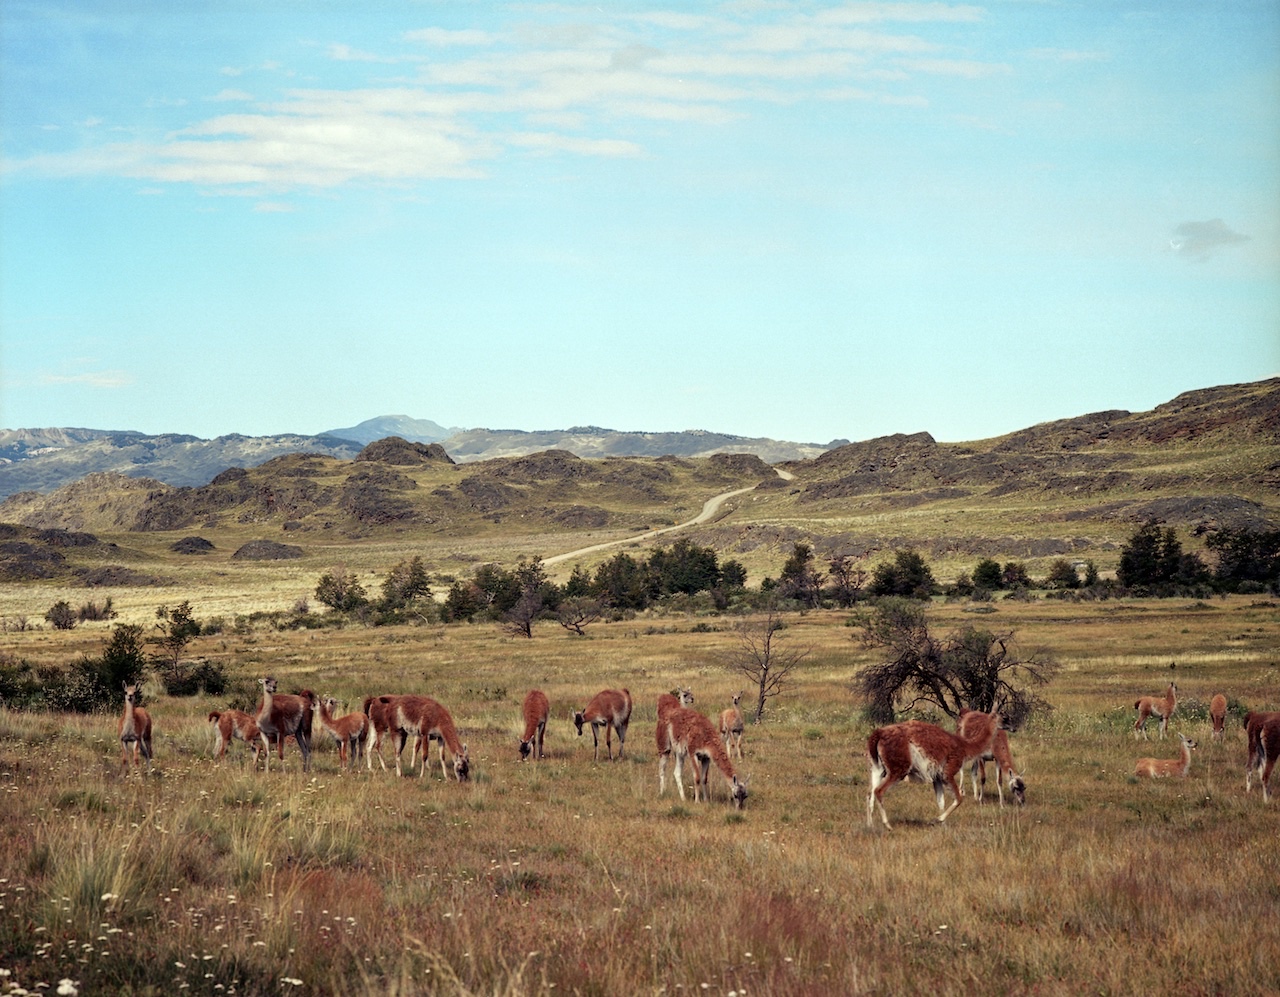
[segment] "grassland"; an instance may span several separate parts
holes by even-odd
[[[1016,634],[1019,653],[1053,655],[1063,667],[1045,694],[1056,709],[1013,736],[1014,754],[1030,785],[1025,809],[966,801],[941,827],[926,786],[895,787],[885,801],[895,829],[866,828],[865,724],[849,688],[857,666],[870,659],[841,613],[817,612],[788,618],[787,643],[812,649],[797,680],[746,735],[747,810],[734,814],[715,775],[710,806],[658,795],[652,742],[655,695],[678,684],[693,687],[699,709],[717,711],[741,685],[721,659],[737,643],[729,617],[654,616],[590,627],[584,640],[544,623],[533,640],[511,640],[490,625],[231,633],[199,638],[190,653],[221,662],[245,689],[263,673],[355,703],[368,692],[428,692],[450,707],[470,748],[472,783],[340,771],[330,744],[304,775],[291,748],[286,771],[252,772],[241,744],[223,764],[213,761],[205,715],[224,701],[170,698],[148,685],[158,750],[153,774],[120,776],[114,719],[0,712],[0,965],[0,991],[70,982],[83,994],[452,994],[1273,993],[1280,990],[1278,803],[1244,791],[1243,708],[1280,708],[1280,604],[1238,596],[1221,601],[1002,602],[987,616],[964,604],[935,604],[931,624],[942,631],[971,621]],[[116,592],[123,618],[146,622],[159,602],[188,598],[200,618],[304,598],[314,586],[316,565],[231,566],[213,559],[188,570],[177,587]],[[1183,699],[1171,726],[1200,741],[1189,779],[1139,783],[1130,773],[1139,755],[1175,756],[1176,740],[1134,742],[1133,699],[1160,691],[1175,676]],[[568,713],[603,686],[628,686],[637,704],[624,761],[592,763],[590,738],[575,737]],[[44,629],[0,632],[0,652],[48,664],[99,651],[108,625],[89,623],[67,633]],[[554,709],[545,763],[518,763],[519,699],[534,685],[547,691]],[[27,585],[0,588],[7,614],[39,615],[62,589]],[[1204,704],[1222,690],[1233,705],[1226,743],[1211,742]],[[361,565],[381,571],[390,548]]]

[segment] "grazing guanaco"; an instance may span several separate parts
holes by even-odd
[[[377,753],[383,772],[388,771],[382,751],[382,742],[384,737],[392,731],[392,723],[394,716],[394,710],[390,702],[398,697],[390,696],[369,696],[363,700],[362,711],[369,719],[370,728],[369,739],[365,749],[365,754],[367,767],[371,772],[373,752]],[[413,763],[411,758],[411,769]]]
[[[1160,718],[1160,739],[1165,737],[1168,723],[1176,707],[1176,684],[1171,681],[1163,697],[1148,696],[1139,698],[1135,703],[1137,717],[1134,727],[1135,739],[1139,731],[1147,740],[1146,721],[1152,715]]]
[[[1020,806],[1025,805],[1026,786],[1024,778],[1014,768],[1007,731],[998,727],[995,733],[990,750],[969,762],[969,770],[976,800],[981,803],[983,799],[986,779],[985,763],[992,760],[996,766],[996,784],[1000,806],[1003,807],[1004,786],[1007,786],[1015,802]],[[973,733],[978,726],[985,723],[987,714],[962,709],[957,733],[962,736]],[[963,771],[958,784],[963,791]]]
[[[534,760],[541,760],[544,756],[543,746],[546,726],[549,718],[550,708],[547,696],[540,689],[534,689],[527,694],[522,705],[522,712],[524,723],[524,732],[520,740],[519,751],[521,760],[525,760],[532,756]]]
[[[657,722],[655,734],[656,745],[659,762],[659,796],[663,795],[665,791],[666,766],[673,754],[673,749],[668,715],[674,710],[694,704],[694,697],[690,689],[677,688],[668,693],[660,694],[657,699]]]
[[[1263,788],[1264,803],[1269,801],[1269,782],[1272,770],[1280,753],[1280,712],[1251,711],[1245,715],[1245,724],[1248,746],[1248,757],[1246,767],[1246,791],[1250,793],[1253,774],[1258,774]]]
[[[872,827],[877,806],[885,828],[891,828],[882,801],[883,794],[893,785],[904,778],[914,778],[933,784],[939,810],[938,822],[943,822],[960,803],[961,795],[956,778],[966,763],[990,750],[996,730],[1005,724],[997,712],[979,715],[988,718],[985,722],[973,721],[974,733],[963,737],[926,722],[911,720],[876,729],[869,735],[866,751],[870,766],[870,789],[867,802],[867,824]],[[949,808],[945,802],[945,790],[948,786],[952,791],[953,801]]]
[[[731,757],[735,746],[739,760],[743,759],[742,742],[745,725],[744,717],[739,704],[745,690],[741,690],[732,697],[732,706],[722,711],[719,720],[719,727],[722,739]]]
[[[315,701],[314,708],[316,720],[322,730],[328,732],[338,746],[340,764],[342,768],[350,768],[353,763],[357,764],[362,753],[369,733],[369,718],[362,712],[354,712],[336,718],[332,713],[338,704],[334,696]]]
[[[129,770],[129,755],[132,750],[134,768],[140,769],[139,754],[145,756],[149,773],[152,768],[152,720],[147,711],[138,705],[140,694],[138,685],[123,684],[125,695],[123,713],[119,725],[118,734],[122,749],[121,774],[127,775]]]
[[[430,767],[427,756],[429,741],[433,739],[440,741],[439,757],[442,773],[447,781],[450,774],[444,759],[446,746],[452,755],[453,776],[461,783],[469,780],[469,758],[467,745],[460,740],[453,719],[445,707],[430,697],[418,695],[382,697],[392,708],[392,726],[399,736],[396,754],[396,776],[401,775],[400,757],[405,741],[411,733],[420,744],[422,752],[420,776],[425,777]]]
[[[693,763],[695,780],[694,791],[695,802],[700,798],[709,803],[709,769],[713,760],[728,783],[731,801],[735,809],[743,809],[748,794],[747,781],[739,778],[717,729],[709,719],[696,711],[688,708],[675,708],[665,714],[674,756],[674,773],[681,799],[685,799],[682,775],[684,759],[689,758]]]
[[[600,727],[604,727],[609,760],[613,761],[611,737],[613,730],[617,731],[619,743],[619,761],[623,756],[626,735],[632,710],[632,699],[628,689],[618,690],[606,689],[599,692],[592,698],[584,710],[574,712],[573,719],[578,735],[582,735],[584,725],[590,724],[593,736],[594,760],[598,760],[598,735]]]
[[[1214,695],[1211,701],[1209,711],[1212,724],[1212,739],[1216,741],[1223,741],[1225,734],[1225,723],[1227,708],[1227,701],[1224,694],[1220,693]]]
[[[1174,776],[1187,777],[1191,762],[1191,751],[1197,747],[1197,743],[1183,734],[1178,733],[1181,743],[1181,755],[1179,759],[1142,758],[1137,761],[1134,774],[1140,777],[1160,778]]]
[[[262,750],[258,728],[254,717],[240,710],[229,709],[222,711],[211,711],[208,716],[208,721],[215,731],[214,756],[220,760],[224,757],[231,742],[238,738],[253,750],[253,763],[255,768]]]
[[[265,767],[268,772],[271,741],[275,740],[278,756],[283,770],[284,747],[286,738],[293,735],[303,757],[303,771],[309,771],[310,765],[312,722],[314,695],[310,690],[304,690],[298,695],[277,694],[277,680],[269,676],[258,680],[263,687],[263,698],[255,718],[260,738],[266,749],[265,757]]]

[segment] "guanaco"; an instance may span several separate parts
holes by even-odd
[[[657,722],[655,734],[656,747],[659,761],[659,796],[663,795],[665,791],[666,766],[673,753],[669,715],[676,709],[690,706],[695,702],[691,689],[676,688],[669,693],[660,694],[657,699]]]
[[[519,751],[521,760],[526,760],[532,756],[535,761],[543,759],[544,755],[543,747],[545,732],[550,710],[548,698],[540,689],[534,689],[527,694],[522,705],[522,713],[524,721],[524,732],[520,740]]]
[[[139,752],[145,756],[149,773],[152,767],[152,721],[147,711],[138,705],[140,694],[138,686],[124,683],[124,708],[118,732],[122,750],[121,773],[127,775],[129,768],[129,755],[132,750],[134,768],[140,768]]]
[[[327,731],[338,745],[340,766],[345,769],[357,764],[362,753],[369,733],[369,718],[362,712],[354,712],[338,717],[333,716],[333,711],[338,705],[337,700],[331,696],[316,701],[314,705],[315,719],[322,731]]]
[[[1024,778],[1014,768],[1007,731],[998,727],[989,750],[968,764],[975,797],[978,802],[983,802],[986,779],[985,763],[992,760],[996,766],[996,781],[999,803],[1003,808],[1004,789],[1006,784],[1015,802],[1020,806],[1025,805],[1026,784]],[[962,736],[973,732],[977,726],[986,722],[987,714],[966,710],[961,710],[958,732]],[[964,782],[962,772],[959,784],[962,790]]]
[[[253,751],[253,763],[255,768],[262,750],[257,725],[253,716],[236,709],[229,709],[222,711],[211,711],[208,716],[208,722],[215,730],[214,756],[220,760],[224,758],[231,742],[236,739],[244,741]]]
[[[1134,727],[1135,739],[1139,731],[1147,740],[1146,721],[1152,715],[1160,718],[1159,730],[1161,739],[1165,737],[1168,723],[1174,712],[1177,703],[1176,694],[1177,686],[1171,681],[1163,697],[1148,696],[1139,698],[1134,704],[1138,714]]]
[[[960,803],[961,797],[957,777],[966,763],[990,750],[997,729],[1005,726],[1003,719],[994,711],[989,714],[978,714],[987,718],[985,722],[973,721],[974,733],[962,737],[935,725],[917,720],[910,720],[873,730],[867,741],[866,753],[870,764],[870,790],[867,801],[867,824],[872,827],[877,806],[884,826],[891,828],[881,798],[891,786],[905,778],[912,778],[933,784],[939,811],[938,822],[943,822]],[[949,787],[953,797],[951,805],[946,807],[945,790]]]
[[[1181,757],[1177,759],[1142,758],[1137,761],[1134,774],[1140,777],[1160,778],[1174,776],[1187,777],[1190,767],[1192,750],[1197,747],[1197,743],[1183,734],[1178,733],[1181,743]]]
[[[732,697],[732,706],[722,711],[719,720],[720,733],[731,758],[734,748],[740,761],[743,757],[742,742],[745,725],[744,717],[740,707],[740,701],[746,690],[741,690]]]
[[[695,779],[694,792],[695,803],[700,798],[709,803],[709,773],[711,762],[715,763],[729,785],[731,801],[735,809],[743,810],[748,793],[747,780],[738,776],[716,728],[710,720],[697,711],[686,708],[677,708],[668,712],[666,716],[675,762],[674,772],[681,799],[685,799],[682,775],[685,757],[692,761]]]
[[[1269,783],[1272,771],[1280,754],[1280,712],[1251,711],[1244,716],[1248,746],[1248,757],[1246,767],[1246,791],[1250,793],[1253,775],[1257,773],[1262,783],[1264,802],[1269,801]]]
[[[609,761],[613,760],[611,739],[613,731],[617,732],[619,743],[619,761],[623,756],[626,735],[632,710],[632,699],[628,689],[619,690],[609,689],[600,691],[590,701],[584,710],[574,712],[573,719],[578,735],[582,735],[584,725],[590,724],[593,736],[594,760],[598,760],[598,735],[600,727],[604,727]]]
[[[1212,723],[1212,739],[1216,741],[1223,741],[1225,734],[1225,723],[1227,708],[1227,701],[1224,694],[1218,693],[1212,698],[1209,710]]]

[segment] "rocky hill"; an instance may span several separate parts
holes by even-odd
[[[760,572],[774,571],[796,540],[810,543],[820,558],[840,553],[868,557],[905,546],[918,547],[946,571],[981,557],[1040,559],[1060,557],[1111,559],[1136,526],[1153,517],[1174,525],[1193,547],[1218,528],[1280,528],[1280,379],[1189,392],[1148,412],[1107,411],[1037,425],[1002,437],[961,444],[940,444],[927,432],[851,443],[773,466],[755,453],[584,457],[563,448],[464,462],[444,445],[386,437],[344,457],[307,450],[276,456],[256,465],[228,468],[199,485],[178,485],[111,472],[92,473],[48,493],[26,491],[0,501],[0,521],[30,532],[11,539],[18,562],[27,557],[39,572],[56,563],[92,564],[111,548],[81,546],[68,553],[58,546],[64,534],[102,534],[130,549],[213,542],[219,551],[238,551],[246,541],[288,542],[290,557],[305,557],[368,541],[400,550],[408,545],[448,561],[480,548],[558,553],[689,521],[712,495],[745,490],[689,535]]]
[[[729,452],[754,454],[769,462],[810,458],[824,452],[826,447],[698,431],[659,433],[623,432],[597,427],[576,427],[566,430],[532,432],[484,429],[448,430],[431,421],[399,416],[384,416],[315,436],[283,435],[252,437],[233,434],[208,440],[192,436],[83,429],[34,429],[0,430],[0,499],[25,491],[49,492],[98,471],[156,480],[168,485],[196,486],[208,483],[218,474],[233,467],[250,468],[291,453],[310,452],[350,460],[367,444],[390,436],[416,443],[439,444],[459,463],[526,455],[551,449],[564,450],[581,457],[669,455],[694,458]]]

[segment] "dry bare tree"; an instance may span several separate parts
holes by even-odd
[[[737,627],[738,647],[724,656],[725,664],[732,670],[745,676],[757,693],[753,722],[760,723],[767,700],[779,695],[794,670],[810,652],[811,648],[783,648],[785,624],[771,607],[763,618],[742,623]]]

